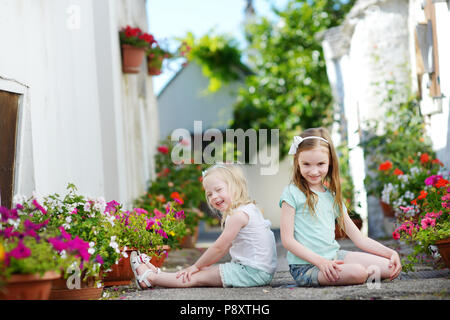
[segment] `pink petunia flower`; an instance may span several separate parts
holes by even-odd
[[[37,209],[43,213],[43,214],[47,214],[47,211],[40,205],[36,199],[33,199],[32,204],[33,202],[33,204],[36,208]]]
[[[431,226],[435,226],[436,221],[434,220],[436,219],[432,219],[428,217],[421,220],[421,225],[422,229],[426,229]]]

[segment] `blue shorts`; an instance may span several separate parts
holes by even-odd
[[[295,281],[298,286],[303,287],[316,287],[320,286],[318,279],[319,268],[312,264],[290,264],[289,266],[291,274]],[[344,260],[345,256],[348,251],[344,250],[338,250],[336,255],[333,260]]]
[[[273,278],[273,274],[248,266],[239,263],[233,262],[227,262],[229,263],[220,264],[219,267],[223,287],[245,287],[262,286],[267,285],[271,282]]]

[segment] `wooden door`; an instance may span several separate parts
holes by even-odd
[[[14,189],[14,172],[17,134],[18,112],[18,105],[19,95],[17,94],[0,90],[0,196],[1,206],[11,208]]]

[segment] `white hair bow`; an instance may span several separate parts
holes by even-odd
[[[300,136],[294,136],[294,138],[289,150],[288,154],[291,155],[295,155],[298,147],[304,140],[309,139],[319,139],[327,143],[329,143],[327,140],[321,137],[315,136],[310,136],[303,138]]]

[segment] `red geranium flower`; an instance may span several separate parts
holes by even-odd
[[[397,175],[403,175],[404,173],[399,169],[397,167],[394,171],[394,174]]]
[[[426,153],[425,153],[421,155],[420,159],[421,163],[425,163],[429,161],[430,159],[428,154]]]
[[[157,149],[160,153],[167,154],[169,152],[169,148],[167,146],[163,145],[159,146]]]
[[[421,200],[422,199],[427,198],[425,197],[429,194],[423,190],[419,192],[421,193],[420,194],[417,199]]]
[[[391,161],[388,160],[380,164],[378,170],[383,171],[385,171],[391,169],[393,165]]]
[[[439,188],[447,186],[450,182],[450,181],[449,181],[445,179],[442,178],[438,180],[435,185],[436,188]]]

